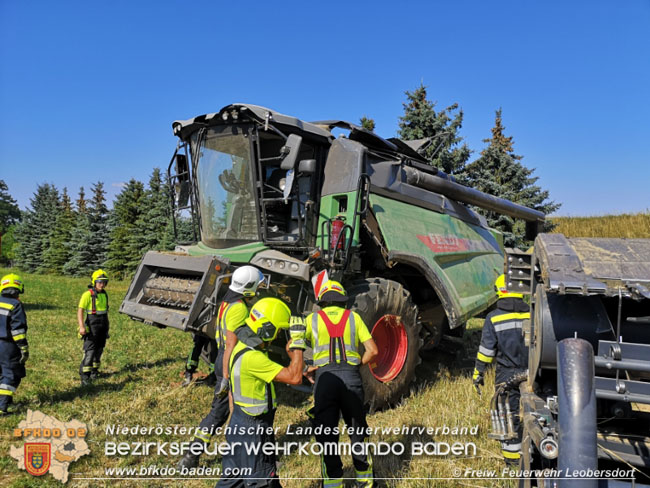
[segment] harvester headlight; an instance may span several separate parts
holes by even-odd
[[[270,268],[271,267],[273,267],[274,261],[270,259],[267,259],[266,262],[266,266]]]
[[[284,191],[286,184],[286,178],[282,178],[279,182],[278,186],[281,191]]]
[[[222,115],[222,119],[227,122],[229,115],[227,111],[224,111]]]
[[[238,118],[238,112],[235,110],[234,109],[231,113],[231,117],[236,121]]]
[[[299,268],[298,264],[294,263],[291,263],[290,265],[290,269],[292,272],[296,272],[300,269]]]
[[[280,269],[284,269],[285,267],[285,262],[283,261],[277,261],[278,268]]]

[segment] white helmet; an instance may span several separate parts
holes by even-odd
[[[231,282],[229,289],[246,297],[250,297],[255,296],[258,287],[264,280],[263,274],[255,267],[248,265],[237,268],[232,275]]]

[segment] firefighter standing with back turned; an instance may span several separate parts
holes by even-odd
[[[231,447],[222,464],[222,476],[215,487],[281,487],[277,474],[276,459],[274,453],[266,454],[260,449],[255,453],[248,450],[259,448],[267,443],[274,444],[273,423],[277,405],[273,382],[296,385],[301,383],[304,364],[303,353],[305,346],[305,331],[291,331],[292,340],[287,343],[286,350],[291,360],[287,368],[267,358],[268,345],[277,337],[279,329],[289,327],[291,313],[289,307],[279,299],[270,297],[259,300],[252,308],[246,324],[252,332],[248,337],[239,336],[241,340],[234,347],[229,363],[230,382],[233,399],[233,411],[225,438]],[[250,474],[238,475],[235,470],[243,468],[251,470]]]
[[[367,427],[362,382],[359,367],[374,360],[378,353],[377,347],[361,317],[356,313],[343,307],[347,300],[346,292],[339,283],[331,280],[326,282],[318,292],[318,301],[322,311],[311,314],[305,319],[306,331],[306,339],[312,343],[314,366],[308,370],[307,375],[315,372],[313,424],[316,429],[321,428],[324,433],[330,428],[329,434],[316,435],[316,441],[324,445],[328,443],[338,443],[339,435],[330,432],[338,426],[341,413],[347,426],[354,430],[350,437],[353,451],[355,444],[365,442]],[[324,488],[343,487],[343,471],[340,455],[323,455],[321,466]],[[356,475],[355,486],[359,488],[373,487],[372,461],[370,456],[352,454]],[[365,350],[362,358],[358,351],[361,342]],[[295,327],[292,323],[292,334]]]
[[[197,432],[191,443],[191,450],[187,452],[178,464],[178,469],[197,467],[201,454],[210,441],[214,429],[224,424],[230,414],[228,395],[229,388],[228,377],[228,363],[231,352],[238,340],[234,332],[241,328],[249,329],[245,325],[249,312],[247,303],[255,298],[259,286],[264,280],[263,274],[255,267],[248,265],[236,269],[232,276],[230,285],[218,309],[217,316],[216,342],[218,347],[218,354],[215,360],[216,387],[210,412],[200,423],[201,432]]]
[[[521,294],[508,292],[506,288],[505,275],[501,274],[496,280],[495,286],[498,297],[497,308],[488,314],[483,325],[481,341],[478,352],[473,375],[473,383],[477,388],[484,383],[484,373],[487,367],[496,357],[497,363],[495,381],[496,386],[504,383],[515,375],[526,371],[528,362],[528,349],[525,345],[522,331],[523,321],[530,319],[529,306],[525,303]],[[517,438],[501,442],[502,448],[502,454],[507,465],[519,465],[522,435],[519,413],[519,402],[520,398],[519,389],[510,390],[509,404],[513,417],[514,430],[519,433]]]
[[[11,403],[22,378],[26,376],[25,363],[29,357],[29,350],[26,336],[27,328],[26,313],[17,295],[24,293],[24,285],[19,275],[9,274],[2,277],[0,281],[0,416],[8,413],[8,408]]]
[[[79,370],[82,386],[88,385],[99,376],[99,370],[102,354],[108,337],[109,327],[108,308],[109,310],[108,296],[105,290],[109,279],[103,270],[97,269],[92,275],[90,284],[87,291],[83,293],[79,303],[77,316],[79,333],[83,340],[83,350],[84,354]]]

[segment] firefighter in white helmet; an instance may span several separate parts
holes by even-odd
[[[229,287],[217,311],[217,319],[216,344],[218,348],[218,353],[215,360],[215,379],[216,383],[215,392],[210,412],[200,423],[200,431],[196,433],[192,441],[191,448],[180,461],[179,468],[191,468],[198,465],[200,455],[208,444],[215,429],[225,423],[229,414],[229,408],[228,393],[229,389],[228,374],[228,361],[232,351],[238,341],[238,337],[235,332],[239,329],[251,330],[244,326],[249,315],[249,304],[256,296],[258,288],[264,280],[263,274],[255,267],[247,265],[238,268],[233,272]]]

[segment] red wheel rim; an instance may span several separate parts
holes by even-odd
[[[406,330],[399,316],[387,314],[380,318],[373,327],[371,333],[379,351],[378,357],[370,367],[370,370],[376,379],[382,382],[387,382],[392,380],[401,372],[406,360],[408,348],[408,339]]]

